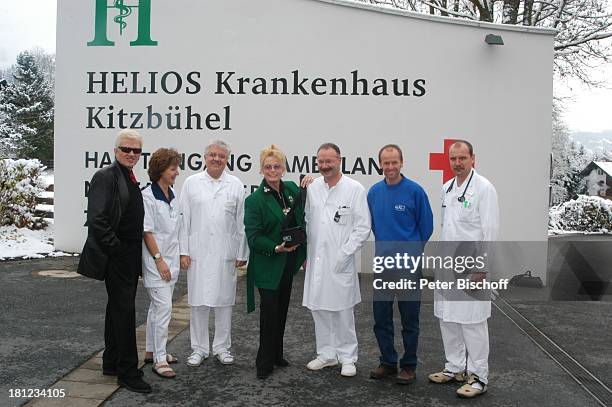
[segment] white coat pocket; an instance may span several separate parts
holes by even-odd
[[[224,210],[226,214],[233,216],[236,214],[237,205],[235,201],[228,201],[224,202]]]
[[[475,207],[474,202],[470,199],[471,200],[466,199],[461,205],[458,209],[459,213],[458,220],[461,222],[469,223],[473,223],[477,221],[478,213]]]
[[[338,209],[336,214],[335,219],[339,225],[345,225],[350,224],[352,220],[353,212],[350,208],[342,208]]]
[[[343,253],[342,252],[336,264],[335,271],[337,273],[351,273],[353,270],[351,266],[352,258],[352,256],[348,256]]]

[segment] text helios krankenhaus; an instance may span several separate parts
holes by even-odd
[[[203,80],[201,72],[193,71],[183,74],[175,71],[157,72],[102,71],[94,72],[87,72],[87,94],[135,94],[196,95],[205,92],[216,95],[243,95],[262,96],[266,95],[295,96],[323,96],[344,97],[348,96],[393,97],[406,97],[419,98],[426,95],[426,79],[374,78],[363,77],[357,69],[345,75],[330,78],[314,77],[304,74],[297,70],[292,70],[287,76],[255,77],[241,75],[233,71],[219,71],[210,79],[211,87],[205,86],[208,82]],[[149,104],[138,110],[128,110],[116,104],[100,106],[86,106],[86,116],[85,129],[147,129],[231,131],[231,105],[224,105],[214,112],[199,112],[190,105],[173,105],[161,107]]]

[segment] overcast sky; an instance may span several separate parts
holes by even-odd
[[[55,52],[56,0],[20,0],[16,1],[0,0],[0,69],[13,64],[18,52],[38,46],[51,52]],[[612,89],[588,89],[578,83],[571,86],[571,90],[562,84],[556,84],[555,88],[558,93],[572,98],[565,102],[565,120],[569,128],[574,132],[578,131],[597,132],[605,130],[612,130]],[[608,64],[595,74],[600,78],[604,77],[612,78],[612,68],[612,64]],[[611,79],[608,86],[612,87]]]

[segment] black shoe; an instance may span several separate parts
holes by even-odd
[[[102,370],[102,374],[106,376],[118,376],[118,371],[114,368],[103,368]]]
[[[141,376],[137,376],[133,377],[118,377],[117,384],[121,387],[125,388],[130,391],[141,393],[151,393],[152,389],[150,385],[143,380]]]
[[[102,370],[103,375],[110,376],[118,376],[119,374],[116,368],[103,368],[103,372]],[[137,369],[137,376],[139,377],[143,377],[144,375],[144,373],[142,369]]]
[[[257,369],[257,378],[260,379],[264,380],[268,377],[270,376],[274,369],[264,370]]]
[[[275,361],[274,364],[275,366],[280,367],[285,367],[289,366],[289,362],[286,359],[282,358],[280,359]]]

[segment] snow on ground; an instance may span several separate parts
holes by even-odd
[[[51,222],[46,229],[40,230],[30,230],[26,228],[18,228],[14,226],[4,226],[0,227],[0,260],[19,258],[25,259],[30,258],[56,257],[63,256],[72,256],[73,254],[55,251],[53,245],[53,225]]]
[[[39,258],[48,257],[73,256],[73,254],[58,251],[54,251],[53,242],[53,219],[46,219],[48,225],[46,229],[40,230],[30,230],[26,228],[18,228],[14,226],[4,226],[0,227],[0,260],[15,259]],[[40,176],[44,188],[54,184],[54,174],[52,170],[47,170]],[[43,204],[37,204],[36,209],[40,211],[52,213],[54,209],[53,205]],[[53,198],[54,191],[43,191],[40,196],[46,198]]]
[[[44,212],[48,212],[53,213],[54,211],[54,205],[44,204],[37,204],[36,206],[36,210]]]
[[[41,174],[40,179],[41,179],[45,189],[50,185],[54,185],[54,172],[51,170],[46,170]]]

